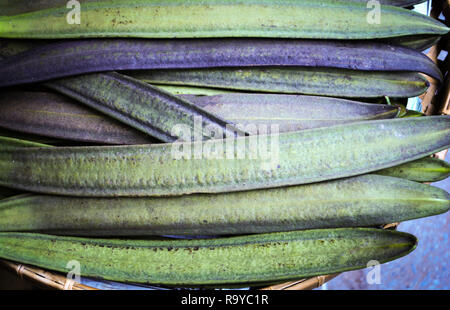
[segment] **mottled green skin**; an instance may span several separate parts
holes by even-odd
[[[60,0],[35,0],[31,1],[27,0],[0,0],[0,15],[13,15],[26,13],[40,10],[58,7],[66,3],[68,1]],[[404,7],[424,2],[424,0],[380,0],[379,2],[384,5],[391,5]],[[100,2],[103,0],[78,0],[82,5],[89,2]],[[367,0],[345,0],[356,2],[367,3]]]
[[[368,173],[418,159],[450,147],[450,116],[430,116],[424,117],[366,121],[336,126],[285,133],[220,140],[133,146],[71,147],[45,148],[21,148],[0,150],[0,185],[43,193],[83,196],[152,196],[225,192],[310,183]],[[255,150],[265,145],[268,154]]]
[[[373,174],[382,175],[405,179],[418,182],[427,182],[429,183],[445,179],[449,176],[449,164],[442,160],[430,157],[426,157],[420,159],[377,171],[373,172]],[[50,147],[53,145],[44,144],[26,140],[0,136],[0,148],[2,146],[11,148],[18,147]],[[0,190],[5,189],[0,186]],[[13,191],[8,189],[7,192]]]
[[[421,159],[407,163],[402,165],[381,170],[375,173],[382,175],[387,175],[406,179],[418,182],[435,182],[446,179],[450,176],[450,164],[443,160],[437,158],[428,157]]]
[[[61,93],[79,101],[128,125],[164,142],[173,142],[178,140],[191,141],[198,135],[204,139],[223,138],[225,134],[244,136],[243,132],[235,128],[228,122],[179,97],[133,78],[114,72],[107,73],[97,73],[59,79],[45,83],[45,85]],[[175,126],[183,126],[188,128],[193,134],[188,137],[178,135],[174,130]],[[222,135],[216,136],[203,128],[203,127],[222,132]],[[196,117],[200,118],[200,126],[196,126]]]
[[[414,236],[406,233],[376,229],[347,229],[298,231],[215,239],[155,241],[143,240],[106,240],[19,233],[0,233],[0,257],[15,261],[34,265],[47,269],[65,272],[69,271],[66,266],[69,261],[76,260],[81,264],[81,275],[102,278],[116,281],[185,286],[263,282],[293,279],[365,268],[370,260],[376,260],[382,263],[402,257],[415,249],[417,241]]]
[[[190,235],[215,235],[244,234],[325,228],[378,226],[385,223],[398,222],[447,212],[450,207],[449,195],[444,190],[427,185],[392,177],[376,175],[364,175],[333,181],[271,189],[219,194],[197,194],[166,198],[80,198],[61,196],[39,195],[27,195],[14,197],[0,202],[0,231],[8,231],[45,232],[58,235],[93,236]]]
[[[139,0],[119,1],[111,1],[83,3],[81,24],[69,24],[66,18],[71,9],[63,7],[16,15],[0,17],[0,37],[19,38],[59,38],[114,37],[175,38],[242,37],[316,38],[325,39],[363,39],[396,37],[419,34],[440,35],[447,34],[449,29],[439,22],[429,17],[400,8],[389,6],[381,6],[382,23],[367,23],[367,16],[370,12],[365,3],[338,2],[325,0],[284,1],[270,0],[236,1],[230,0],[185,1],[180,0],[150,1]]]
[[[362,71],[326,68],[288,67],[279,68],[271,67],[263,68],[258,67],[254,68],[222,68],[175,70],[150,70],[128,71],[126,74],[138,79],[151,83],[170,85],[195,86],[219,88],[233,90],[314,95],[355,98],[366,97],[413,97],[424,93],[428,87],[426,79],[418,73]]]

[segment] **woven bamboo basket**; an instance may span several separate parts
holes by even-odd
[[[449,64],[450,38],[447,36],[440,40],[438,44],[433,46],[427,51],[426,55],[436,63],[439,67],[444,76],[444,83],[440,85],[433,79],[426,76],[430,84],[430,86],[426,92],[419,97],[421,104],[423,113],[427,115],[450,115],[450,87]],[[28,289],[36,288],[41,289],[72,290],[99,290],[98,285],[90,285],[78,283],[61,273],[45,270],[32,266],[4,260],[0,260],[0,267],[2,272],[10,272],[17,280],[22,281],[22,287]],[[340,274],[330,274],[292,281],[255,289],[262,290],[310,290],[320,287]],[[430,16],[443,22],[450,28],[450,0],[430,0],[431,7]],[[102,289],[139,289],[141,286],[128,286],[125,284],[104,282],[99,285]],[[432,155],[441,159],[445,159],[448,149]],[[391,223],[383,226],[382,229],[396,229],[399,223]],[[144,287],[141,288],[158,289],[157,287]]]

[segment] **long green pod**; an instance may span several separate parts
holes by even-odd
[[[33,265],[52,270],[67,272],[67,262],[75,260],[79,262],[81,275],[101,278],[114,281],[159,284],[176,286],[226,285],[295,279],[312,276],[366,268],[369,261],[374,260],[384,263],[406,255],[415,249],[418,241],[414,236],[406,233],[376,229],[354,228],[339,229],[308,230],[213,239],[191,240],[136,240],[94,239],[23,233],[0,233],[0,257],[10,260]]]
[[[409,162],[402,165],[381,170],[376,172],[377,174],[382,175],[387,175],[406,179],[418,182],[435,182],[443,180],[450,176],[450,164],[443,160],[436,158],[430,157],[427,157],[414,161]]]
[[[0,150],[9,149],[7,148],[28,147],[51,147],[51,145],[48,145],[41,143],[31,141],[2,136],[0,136]],[[14,189],[0,186],[0,200],[9,197],[20,194],[22,192],[21,191]]]
[[[61,0],[35,0],[31,1],[27,0],[0,0],[0,15],[13,15],[26,13],[41,10],[53,8],[61,6],[65,2]],[[413,5],[424,2],[426,0],[379,0],[380,4],[385,5],[390,5],[402,7],[405,7]],[[78,0],[79,3],[84,6],[85,3],[92,2],[100,2],[103,0]],[[348,1],[366,3],[368,0],[344,0]]]
[[[0,231],[43,232],[58,235],[91,236],[134,236],[157,235],[236,235],[310,229],[348,227],[367,227],[408,220],[440,214],[448,211],[450,207],[450,196],[446,191],[427,185],[392,177],[376,175],[363,175],[344,179],[296,186],[220,194],[200,194],[155,198],[79,198],[63,196],[39,195],[23,195],[0,201]]]
[[[154,69],[176,69],[222,67],[284,66],[325,67],[369,71],[397,71],[420,72],[442,81],[442,74],[433,61],[422,53],[413,49],[370,41],[306,40],[266,39],[250,38],[228,38],[224,39],[196,39],[160,40],[138,39],[70,40],[42,46],[0,61],[0,87],[42,81],[81,74],[119,70]],[[78,58],[77,62],[70,61]]]
[[[267,188],[316,182],[363,174],[394,166],[430,155],[450,147],[450,116],[430,116],[424,117],[365,121],[342,125],[285,133],[242,137],[192,142],[131,146],[34,148],[21,148],[0,150],[0,185],[20,189],[43,193],[80,196],[161,196],[197,193],[215,193]]]
[[[200,135],[202,139],[223,138],[225,134],[230,135],[242,135],[246,134],[237,129],[230,123],[216,116],[185,100],[175,96],[167,92],[135,79],[115,72],[86,74],[82,76],[71,77],[45,82],[46,86],[81,102],[87,105],[155,138],[165,142],[173,142],[180,139],[189,141]],[[175,129],[177,126],[184,129],[191,130],[194,134],[190,136],[178,134]],[[220,131],[222,135],[214,136]],[[205,126],[209,130],[203,130]]]
[[[426,182],[430,183],[445,179],[448,177],[450,172],[448,163],[440,159],[429,157],[425,157],[420,159],[377,171],[373,172],[373,174],[382,175],[405,179],[418,182]],[[52,145],[45,144],[27,140],[0,136],[0,148],[35,147],[51,147]]]
[[[0,16],[0,37],[19,38],[53,38],[122,37],[166,38],[254,37],[324,39],[363,39],[386,38],[416,35],[444,35],[450,30],[438,21],[424,15],[401,8],[390,6],[381,6],[378,13],[382,18],[382,22],[371,17],[371,10],[366,3],[339,2],[328,0],[279,1],[273,0],[254,0],[250,1],[224,0],[187,1],[175,0],[132,0],[126,1],[111,0],[105,1],[83,3],[79,22],[74,18],[72,9],[65,6],[10,16]],[[323,22],[326,17],[327,23]]]
[[[288,95],[264,94],[241,94],[236,93],[211,96],[203,96],[183,95],[179,96],[200,107],[206,111],[234,124],[243,131],[249,131],[253,125],[256,129],[258,125],[277,126],[280,132],[294,131],[312,128],[323,127],[363,120],[393,118],[398,114],[398,109],[394,106],[390,106],[382,104],[371,104],[341,99],[325,97]],[[47,92],[30,92],[8,91],[0,94],[0,127],[6,128],[20,132],[52,137],[68,140],[109,144],[140,144],[155,143],[155,140],[128,126],[124,125],[105,115],[83,105],[67,97]]]
[[[19,132],[51,137],[59,139],[108,144],[145,144],[158,142],[158,140],[152,138],[103,114],[81,104],[65,96],[48,92],[7,91],[0,93],[0,127]]]
[[[159,84],[219,88],[231,90],[312,95],[354,98],[367,97],[415,97],[425,92],[428,87],[428,83],[424,77],[417,73],[405,72],[369,72],[353,70],[326,68],[288,67],[279,68],[275,67],[256,67],[252,68],[219,68],[172,70],[148,70],[126,71],[125,74],[152,84]]]

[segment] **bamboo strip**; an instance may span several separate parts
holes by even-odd
[[[8,269],[16,272],[19,277],[25,280],[30,281],[40,286],[47,288],[51,288],[59,290],[96,290],[96,289],[79,283],[73,280],[60,275],[49,272],[45,270],[34,267],[5,260],[0,260],[0,264],[4,266]]]

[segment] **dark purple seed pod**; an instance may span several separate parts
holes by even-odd
[[[113,39],[75,40],[46,44],[0,60],[0,87],[28,83],[39,82],[69,76],[96,72],[122,70],[209,68],[218,67],[284,66],[338,68],[367,71],[397,71],[422,72],[442,82],[442,74],[437,66],[425,55],[413,49],[376,42],[360,41],[273,39],[247,39],[234,38],[230,39],[190,39],[168,40],[128,39]]]

